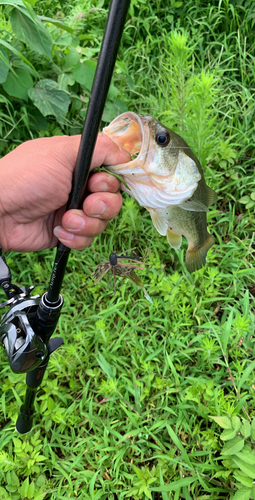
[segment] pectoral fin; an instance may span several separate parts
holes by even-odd
[[[152,221],[155,227],[159,233],[160,234],[165,236],[167,233],[168,226],[167,222],[163,219],[155,209],[145,207],[149,210],[151,217]]]
[[[167,230],[167,238],[168,242],[172,248],[178,249],[181,247],[182,241],[182,235],[178,234],[173,231],[168,227]]]
[[[178,205],[178,207],[188,211],[203,212],[208,212],[208,207],[201,202],[196,200],[186,200],[188,201],[184,201],[182,204]]]

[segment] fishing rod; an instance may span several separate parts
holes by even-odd
[[[60,293],[68,259],[71,249],[59,242],[57,249],[49,285],[48,291],[41,296],[30,296],[34,287],[19,287],[11,283],[11,273],[0,250],[0,285],[5,292],[8,300],[0,307],[9,306],[8,311],[3,315],[0,325],[0,337],[7,355],[11,369],[16,373],[27,373],[26,378],[27,387],[24,402],[21,406],[15,429],[23,435],[31,430],[33,423],[35,397],[47,367],[50,355],[63,343],[63,339],[59,337],[51,338],[57,324],[63,304],[63,299]],[[73,176],[72,188],[67,205],[66,210],[80,208],[85,197],[85,192],[93,153],[109,88],[128,9],[131,0],[112,0],[110,6],[96,70],[87,110]]]

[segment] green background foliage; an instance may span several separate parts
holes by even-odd
[[[207,182],[218,193],[218,203],[208,212],[208,226],[217,243],[209,251],[206,267],[190,275],[183,264],[187,243],[175,252],[153,227],[148,213],[125,194],[122,212],[86,251],[71,253],[63,288],[64,306],[57,331],[64,339],[64,345],[52,355],[48,370],[37,398],[34,431],[24,437],[16,434],[15,425],[19,407],[25,392],[24,376],[12,374],[2,351],[1,379],[0,496],[5,500],[36,499],[145,499],[247,500],[255,498],[255,471],[254,284],[254,218],[255,196],[254,165],[254,43],[255,2],[251,0],[213,0],[209,2],[164,0],[132,0],[103,117],[102,126],[126,109],[155,117],[184,137],[202,162]],[[0,149],[2,156],[25,140],[40,137],[81,132],[109,5],[107,0],[55,0],[35,1],[0,1]],[[139,275],[153,300],[151,305],[130,281],[117,278],[116,295],[108,278],[95,285],[90,275],[97,264],[107,259],[113,248],[126,253],[131,245],[148,265]],[[54,255],[52,250],[23,255],[12,252],[6,256],[15,282],[36,286],[35,293],[43,293],[47,288]]]

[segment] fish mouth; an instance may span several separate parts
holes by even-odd
[[[107,127],[103,128],[103,133],[109,137],[119,146],[120,146],[130,153],[133,157],[131,161],[117,165],[105,167],[109,170],[114,173],[123,175],[127,174],[129,175],[144,174],[143,166],[146,162],[149,148],[150,137],[149,128],[145,126],[146,124],[146,118],[140,116],[133,112],[125,112],[113,120]]]

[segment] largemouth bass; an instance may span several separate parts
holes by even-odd
[[[121,176],[128,189],[123,183],[120,187],[149,211],[154,225],[158,232],[162,235],[166,235],[169,243],[173,248],[180,248],[183,234],[188,241],[188,249],[186,253],[185,264],[190,273],[205,265],[207,252],[214,242],[214,238],[207,231],[206,213],[209,206],[215,202],[217,198],[216,193],[206,185],[201,166],[199,161],[187,144],[181,137],[150,116],[140,116],[132,112],[126,112],[114,119],[102,132],[108,136],[116,143],[137,157],[130,162],[113,166],[107,166],[108,170]]]

